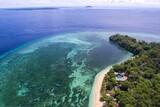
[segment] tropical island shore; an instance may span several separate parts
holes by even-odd
[[[89,106],[90,107],[103,107],[104,103],[105,102],[100,101],[100,100],[102,96],[101,97],[101,92],[102,84],[106,74],[113,68],[111,67],[115,64],[112,65],[111,65],[107,67],[98,73],[95,78],[92,89],[90,97]],[[123,59],[117,63],[116,64],[119,64],[124,62],[127,61],[127,60],[133,58],[131,57],[132,55],[131,54],[127,56]]]
[[[115,106],[122,107],[133,107],[137,106],[142,107],[156,107],[160,106],[160,98],[159,94],[160,90],[160,71],[159,73],[160,65],[160,43],[148,43],[144,41],[138,41],[134,38],[124,35],[117,34],[110,37],[110,41],[119,46],[123,48],[132,53],[133,53],[134,57],[128,57],[116,64],[109,66],[105,69],[98,73],[95,79],[92,90],[90,98],[90,102],[89,107],[117,107]]]
[[[134,58],[131,59],[119,64],[112,66],[112,68],[105,73],[107,73],[104,77],[103,82],[104,83],[98,84],[102,86],[100,90],[100,95],[93,97],[98,97],[100,96],[99,100],[100,100],[104,103],[94,103],[100,105],[95,105],[91,107],[95,107],[107,107],[155,107],[159,107],[160,105],[160,93],[159,95],[160,89],[160,59],[160,43],[148,43],[144,41],[139,41],[134,38],[124,35],[117,34],[110,37],[110,41],[119,46],[134,54]],[[97,94],[96,90],[94,94]]]

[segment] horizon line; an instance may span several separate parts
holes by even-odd
[[[32,10],[36,9],[34,10],[43,9],[65,9],[69,8],[67,9],[72,8],[77,8],[82,9],[80,8],[85,9],[83,8],[88,9],[138,9],[136,8],[141,9],[159,9],[160,7],[160,6],[150,7],[152,6],[132,6],[134,5],[130,6],[123,6],[125,5],[121,6],[116,6],[118,5],[114,6],[116,5],[108,6],[97,6],[87,5],[85,6],[32,6],[28,7],[30,6],[22,7],[0,7],[0,10],[30,10],[34,9]]]

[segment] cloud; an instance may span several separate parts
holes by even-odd
[[[0,0],[0,8],[6,8],[23,7],[44,7],[65,6],[84,6],[88,5],[99,6],[120,6],[118,5],[123,6],[147,6],[154,7],[152,6],[160,7],[160,0]]]

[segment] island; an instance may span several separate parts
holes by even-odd
[[[115,34],[109,38],[110,42],[132,53],[133,53],[133,57],[126,61],[122,63],[118,64],[112,66],[107,74],[105,74],[100,92],[101,96],[99,101],[103,102],[103,107],[160,107],[160,43],[156,43],[150,42],[150,43],[143,41],[137,40],[134,38],[130,37],[127,35]]]

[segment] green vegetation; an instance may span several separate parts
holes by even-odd
[[[111,107],[115,107],[113,106],[118,105],[121,107],[160,107],[160,43],[149,43],[142,41],[137,41],[137,40],[126,35],[123,35],[117,34],[110,37],[110,41],[127,50],[133,53],[135,57],[119,65],[115,65],[105,77],[103,81],[103,83],[101,91],[102,97],[101,96],[101,101],[105,101],[105,105],[103,106]],[[128,79],[124,81],[117,81],[116,78],[116,74],[114,73],[125,73],[125,76],[129,78]]]

